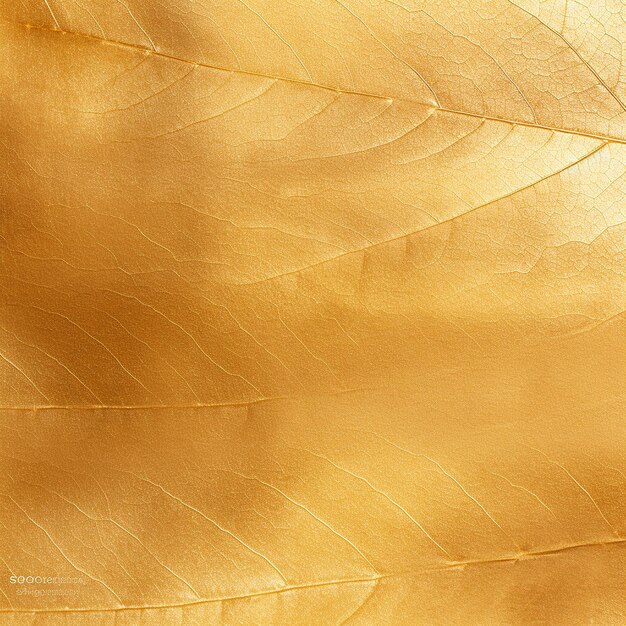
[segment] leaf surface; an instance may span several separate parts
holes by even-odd
[[[242,1],[23,0],[0,7],[0,134],[2,207],[0,297],[1,621],[11,624],[119,623],[382,624],[620,624],[624,614],[624,323],[624,215],[626,204],[626,91],[623,78],[624,17],[619,3],[504,0],[426,3],[415,0],[299,2]],[[11,575],[79,577],[81,585],[15,585]]]

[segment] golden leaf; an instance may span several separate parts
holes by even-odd
[[[21,0],[0,6],[2,254],[0,335],[1,403],[0,622],[24,624],[623,624],[626,611],[624,409],[624,214],[626,210],[626,21],[621,0],[300,0]]]

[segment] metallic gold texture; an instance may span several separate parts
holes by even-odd
[[[620,0],[10,0],[0,3],[0,622],[4,625],[396,625],[626,624],[625,300],[626,120],[626,7]]]

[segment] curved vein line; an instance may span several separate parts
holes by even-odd
[[[308,69],[298,54],[295,50],[271,25],[261,14],[254,9],[244,0],[238,0],[244,6],[251,12],[257,16],[278,39],[284,44],[288,47],[299,63],[304,70],[306,74],[311,82],[313,80],[311,75]]]
[[[372,598],[375,594],[378,588],[379,580],[376,580],[372,586],[372,588],[361,602],[357,606],[354,610],[350,613],[340,622],[338,626],[344,626],[356,616],[365,606]]]
[[[559,170],[527,185],[517,189],[509,193],[479,205],[445,220],[439,221],[426,227],[369,245],[316,262],[307,266],[265,278],[260,280],[247,283],[241,283],[234,285],[241,287],[253,286],[299,273],[339,259],[349,255],[364,252],[376,247],[381,246],[400,240],[426,232],[439,226],[453,222],[474,212],[523,192],[568,170],[578,165],[598,152],[608,145],[611,142],[605,141],[575,161],[565,166]]]
[[[295,500],[282,490],[263,480],[256,477],[252,477],[231,469],[229,470],[217,468],[212,468],[213,471],[218,471],[232,474],[250,481],[256,482],[277,493],[299,509],[303,511],[315,520],[320,523],[334,534],[345,542],[365,560],[367,564],[371,567],[375,574],[379,573],[377,569],[367,557],[352,541],[332,527],[332,526],[306,506]]]
[[[60,28],[60,25],[56,16],[52,9],[50,3],[49,5],[49,0],[44,0],[44,2],[57,27]]]
[[[163,52],[155,51],[150,48],[84,33],[19,22],[12,22],[8,20],[1,20],[12,25],[40,31],[70,35],[122,48],[138,51],[144,54],[148,54],[212,70],[264,78],[326,90],[334,93],[411,103],[417,106],[427,107],[431,108],[433,104],[408,98],[398,97],[392,98],[387,95],[336,87],[320,83],[292,78],[266,73],[227,67],[194,61]],[[587,137],[614,143],[626,144],[626,139],[608,135],[563,128],[521,120],[517,120],[457,110],[441,106],[436,108],[444,112],[457,115],[473,117],[508,124],[553,131],[571,135]]]
[[[38,346],[28,343],[23,340],[13,331],[0,326],[0,328],[6,332],[10,333],[21,343],[40,352],[63,368],[81,385],[88,391],[91,396],[101,403],[104,401],[72,371],[67,366],[54,356]],[[0,353],[0,357],[7,359]]]
[[[45,399],[50,403],[50,398],[40,390],[36,383],[18,366],[11,360],[2,353],[0,351],[0,357],[10,365],[17,371],[25,378],[26,378],[35,390]]]
[[[132,12],[129,6],[121,0],[115,0],[120,4],[126,9],[131,18],[137,26],[142,32],[151,44],[153,50],[156,51],[156,47],[153,41],[149,35],[146,31],[141,25]]]
[[[401,511],[403,515],[409,519],[440,551],[448,557],[452,558],[449,552],[439,543],[433,537],[415,517],[408,512],[400,503],[396,501],[380,489],[371,483],[368,479],[357,474],[337,464],[329,458],[309,450],[303,450],[304,452],[321,459],[330,464],[341,472],[347,474],[360,481],[365,483],[370,489],[384,498],[394,507]]]
[[[609,521],[591,494],[571,473],[566,467],[550,458],[542,451],[529,445],[523,444],[530,449],[533,450],[541,455],[551,464],[555,466],[564,472],[577,486],[586,496],[590,501],[601,517],[607,526],[612,531],[614,535],[618,537],[618,533],[614,527]]]
[[[123,600],[106,582],[84,570],[79,567],[69,558],[65,552],[57,543],[47,530],[33,518],[28,513],[12,496],[7,495],[8,499],[19,509],[30,522],[44,533],[51,544],[62,556],[69,565],[77,571],[81,572],[90,579],[98,583],[114,596],[123,605]]]
[[[213,359],[201,346],[195,337],[181,325],[167,316],[158,309],[135,296],[123,294],[108,290],[104,290],[126,299],[130,299],[134,300],[143,306],[150,309],[168,322],[181,330],[184,334],[188,336],[201,353],[217,368],[229,376],[240,379],[246,384],[257,392],[261,396],[263,395],[260,389],[257,388],[254,384],[243,377],[242,375],[233,373]]]
[[[157,610],[188,607],[219,602],[226,602],[281,594],[316,588],[333,587],[342,585],[372,583],[380,580],[398,578],[402,576],[415,576],[464,567],[485,564],[496,564],[510,562],[516,562],[524,558],[534,558],[548,556],[578,549],[599,546],[607,546],[625,543],[626,538],[615,539],[568,545],[556,548],[526,552],[518,556],[512,556],[480,560],[451,562],[445,566],[418,571],[412,570],[370,577],[330,580],[289,586],[237,595],[203,599],[196,601],[157,605],[139,605],[109,608],[38,609],[0,609],[0,613],[50,614],[55,613],[116,613],[126,611],[136,611]]]
[[[517,4],[509,0],[510,3],[521,11],[525,13],[538,22],[543,27],[550,31],[564,43],[568,49],[572,51],[586,68],[591,72],[608,93],[622,109],[626,112],[626,106],[622,101],[605,82],[593,67],[587,62],[573,45],[560,33],[542,21],[535,15]]]
[[[146,551],[158,564],[169,572],[186,586],[199,599],[201,598],[200,594],[193,588],[191,584],[179,575],[163,562],[133,533],[123,526],[110,516],[109,518],[98,517],[94,517],[71,500],[54,490],[39,484],[33,483],[24,483],[28,485],[39,488],[46,492],[54,495],[74,508],[81,514],[87,518],[95,522],[107,522],[111,523],[138,542],[142,549]],[[122,568],[128,573],[120,561],[119,561]]]
[[[16,305],[28,308],[32,308],[40,311],[45,314],[53,315],[64,319],[71,325],[98,344],[113,358],[124,372],[133,379],[150,395],[158,400],[157,396],[145,386],[141,380],[135,376],[105,344],[80,325],[65,315],[56,311],[48,310],[42,308],[34,305]]]
[[[250,98],[247,99],[223,110],[196,121],[191,122],[180,127],[177,127],[160,134],[148,136],[151,139],[157,139],[184,131],[190,128],[220,117],[240,108],[244,107],[254,101],[266,94],[276,83],[276,81],[261,91]]]
[[[268,558],[241,539],[234,533],[221,525],[217,522],[209,517],[199,509],[186,502],[157,483],[154,482],[145,476],[140,476],[139,478],[152,485],[183,506],[201,516],[214,526],[237,541],[242,546],[252,553],[259,557],[267,563],[280,577],[285,584],[288,580],[278,567],[271,562]]]
[[[383,41],[372,31],[365,21],[354,12],[340,0],[334,0],[358,21],[362,24],[374,39],[376,41],[382,45],[391,55],[403,64],[418,77],[421,81],[431,93],[434,99],[434,101],[437,107],[441,105],[440,101],[435,91],[418,70],[411,65],[397,54]]]

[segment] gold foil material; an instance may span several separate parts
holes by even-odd
[[[0,302],[0,623],[5,624],[306,624],[623,624],[626,609],[624,407],[624,214],[626,210],[626,30],[623,4],[614,0],[546,1],[200,0],[22,0],[0,6],[1,297]]]

